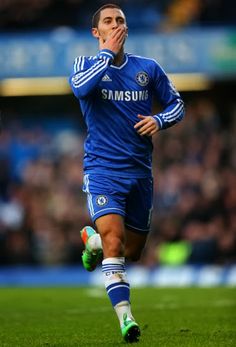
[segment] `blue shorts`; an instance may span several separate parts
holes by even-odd
[[[149,232],[150,228],[152,210],[153,200],[153,180],[151,177],[147,178],[125,178],[92,174],[85,174],[84,177],[83,191],[87,194],[87,202],[90,215],[93,222],[100,217],[107,214],[118,214],[124,217],[125,225],[133,229],[139,233],[145,233]]]

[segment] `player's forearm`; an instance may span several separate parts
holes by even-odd
[[[179,122],[183,119],[185,111],[184,108],[184,104],[182,100],[183,99],[178,98],[178,99],[163,110],[163,112],[159,113],[158,114],[153,116],[156,120],[158,122],[159,130],[165,129],[170,127]]]
[[[78,69],[70,78],[70,83],[74,93],[76,97],[81,98],[85,97],[91,93],[96,87],[100,81],[104,74],[104,73],[113,60],[115,56],[113,52],[106,50],[101,50],[98,55],[98,59],[89,69],[83,70]],[[82,69],[82,64],[81,67]]]

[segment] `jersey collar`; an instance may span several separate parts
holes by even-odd
[[[124,61],[120,66],[116,66],[111,64],[110,67],[116,69],[121,69],[126,65],[128,61],[128,57],[127,54],[124,54]]]

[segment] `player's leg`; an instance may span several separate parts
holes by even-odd
[[[102,246],[100,235],[90,226],[85,226],[80,232],[82,240],[84,244],[85,248],[82,254],[82,261],[84,268],[88,271],[93,271],[101,261],[103,257]],[[102,177],[86,174],[85,173],[83,180],[83,190],[87,195],[87,204],[89,213],[92,220],[93,221],[94,214],[99,213],[99,210],[103,209],[107,202],[107,196],[105,195],[106,191],[106,184],[101,185]],[[106,183],[106,180],[103,181]]]
[[[131,342],[137,341],[140,335],[140,330],[138,325],[135,321],[131,312],[130,299],[130,288],[126,273],[124,252],[125,250],[125,233],[124,220],[123,216],[116,214],[110,214],[99,217],[96,221],[96,226],[101,237],[103,246],[103,252],[104,258],[102,262],[102,269],[104,276],[105,285],[107,293],[118,317],[120,323],[122,335],[126,341]]]
[[[141,255],[146,243],[147,238],[147,234],[140,234],[135,230],[130,228],[126,228],[126,233],[125,231],[126,237],[125,254],[125,258],[131,261],[137,261],[140,259]]]
[[[81,231],[81,237],[85,246],[85,250],[83,252],[82,257],[83,265],[87,271],[93,271],[96,267],[101,261],[103,256],[103,248],[101,239],[100,234],[95,231],[95,229],[90,226],[85,226]],[[124,254],[125,258],[131,261],[138,261],[140,258],[145,245],[146,244],[147,234],[140,234],[136,232],[136,230],[129,228],[125,228],[125,249]],[[116,242],[112,243],[114,249]]]
[[[87,194],[88,207],[92,221],[96,223],[97,230],[102,239],[104,258],[102,265],[104,276],[105,286],[108,294],[120,321],[122,335],[126,341],[132,342],[137,340],[140,334],[140,330],[131,313],[129,295],[130,297],[129,285],[126,274],[124,253],[125,245],[125,238],[124,217],[126,213],[125,209],[126,205],[126,198],[129,193],[132,182],[127,179],[117,179],[109,177],[93,175],[85,175],[84,180],[84,185],[83,189]],[[85,244],[94,237],[92,235],[87,239],[85,235]],[[88,262],[91,266],[91,257]]]
[[[100,235],[102,240],[104,258],[115,257],[124,257],[125,241],[125,233],[124,220],[122,215],[109,213],[100,217],[96,219],[95,224]]]
[[[112,180],[111,177],[107,177],[99,175],[95,175],[85,174],[84,177],[83,191],[87,194],[87,203],[90,216],[93,222],[97,219],[105,214],[109,213],[110,214],[114,211],[120,214],[125,215],[125,198],[121,196],[119,199],[115,199],[113,192],[120,191],[126,193],[128,185],[124,187],[120,187],[120,180]],[[101,241],[100,236],[92,227],[88,226],[81,229],[81,237],[85,246],[85,249],[82,255],[82,261],[85,269],[89,271],[93,271],[101,260],[102,252],[102,245]],[[115,241],[111,244],[115,245]]]
[[[145,246],[148,234],[150,229],[152,209],[153,199],[153,182],[152,178],[144,178],[142,179],[136,179],[133,181],[133,185],[127,200],[126,209],[126,216],[125,220],[126,232],[126,243],[125,254],[126,258],[132,261],[136,261],[140,259],[141,254]]]

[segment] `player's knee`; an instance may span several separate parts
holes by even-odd
[[[123,239],[120,235],[116,235],[108,234],[104,236],[102,241],[103,245],[103,250],[106,255],[107,256],[112,257],[123,256],[124,254],[124,243]]]

